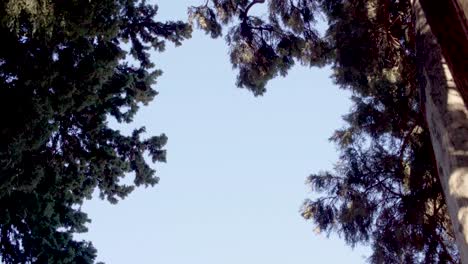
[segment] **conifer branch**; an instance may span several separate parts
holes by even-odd
[[[259,3],[263,3],[266,1],[264,0],[253,0],[252,2],[248,4],[244,11],[241,11],[241,17],[244,21],[246,19],[249,11],[254,5]]]

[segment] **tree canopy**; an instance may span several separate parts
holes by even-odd
[[[73,240],[73,233],[86,231],[87,216],[79,206],[97,189],[101,197],[113,203],[125,197],[137,186],[150,186],[159,182],[155,172],[144,159],[146,153],[154,161],[165,162],[166,135],[143,137],[144,128],[136,129],[129,137],[108,126],[107,117],[113,117],[119,122],[131,122],[140,105],[149,103],[158,93],[152,88],[161,73],[148,58],[150,50],[163,51],[166,41],[178,44],[190,36],[191,25],[183,22],[156,22],[157,7],[140,0],[68,1],[11,0],[0,3],[0,30],[3,47],[0,51],[0,114],[2,122],[0,134],[0,255],[4,263],[94,263],[97,253],[90,242]],[[307,183],[321,196],[304,202],[302,215],[314,222],[318,229],[326,233],[337,232],[352,246],[360,243],[372,245],[373,252],[369,259],[370,263],[458,263],[459,259],[439,181],[417,85],[413,19],[409,0],[209,0],[203,5],[189,7],[190,21],[216,39],[224,34],[230,50],[230,59],[238,74],[237,85],[252,91],[256,97],[265,93],[268,81],[277,76],[284,76],[295,63],[311,66],[332,65],[334,79],[337,85],[352,92],[353,109],[344,118],[346,124],[331,137],[341,151],[340,160],[333,171],[311,174]],[[316,28],[322,16],[329,24],[322,36]],[[126,185],[119,182],[126,175],[134,175],[133,185]],[[132,56],[135,63],[127,62]]]
[[[251,90],[256,96],[264,94],[267,82],[278,75],[286,75],[288,70],[298,61],[303,64],[313,66],[321,66],[325,65],[330,48],[327,44],[319,35],[313,24],[317,21],[317,3],[313,1],[268,1],[268,20],[249,14],[255,5],[264,3],[264,0],[256,0],[252,1],[244,0],[237,1],[223,0],[214,0],[202,6],[194,6],[189,8],[189,14],[192,23],[196,23],[198,27],[205,31],[213,37],[219,37],[222,33],[222,27],[226,26],[226,41],[230,48],[230,59],[234,68],[238,70],[237,86]]]
[[[151,186],[159,182],[155,172],[144,159],[146,154],[155,162],[165,162],[166,135],[143,137],[144,128],[136,129],[129,137],[108,126],[107,117],[113,117],[119,122],[130,122],[141,104],[147,104],[158,94],[152,87],[161,73],[148,58],[150,50],[163,51],[166,40],[178,45],[191,34],[191,27],[183,22],[158,22],[154,19],[158,11],[157,6],[133,0],[67,1],[10,0],[0,3],[0,33],[2,37],[2,48],[0,52],[0,113],[1,119],[0,138],[0,255],[3,263],[94,263],[96,251],[90,242],[73,240],[73,233],[86,231],[87,216],[79,207],[97,189],[101,197],[113,203],[125,197],[137,186]],[[134,175],[133,184],[126,185],[119,182],[124,175]],[[126,62],[130,55],[134,60],[133,64]]]
[[[257,95],[263,94],[268,81],[278,75],[286,75],[288,70],[297,62],[311,66],[331,65],[333,70],[332,77],[338,86],[351,91],[353,106],[350,113],[344,117],[346,125],[336,131],[331,138],[341,151],[340,160],[333,171],[312,174],[307,181],[313,190],[321,195],[317,198],[305,200],[301,215],[314,222],[318,229],[328,234],[335,232],[340,234],[351,247],[359,243],[371,245],[373,251],[368,261],[372,263],[458,263],[459,259],[437,171],[417,84],[415,45],[414,40],[414,20],[409,0],[398,1],[382,0],[238,0],[212,0],[201,6],[188,9],[194,22],[213,37],[220,37],[224,26],[232,64],[238,71],[237,86],[247,88]],[[328,23],[326,34],[320,35],[317,30],[317,22],[321,15]],[[266,10],[259,14],[251,11],[256,4]]]

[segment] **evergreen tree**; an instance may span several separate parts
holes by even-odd
[[[256,97],[266,92],[265,88],[268,81],[279,75],[284,76],[297,60],[304,65],[317,66],[323,66],[327,60],[330,48],[324,40],[320,38],[314,27],[317,13],[317,4],[313,1],[291,1],[277,0],[269,1],[268,20],[263,19],[259,16],[251,15],[252,8],[259,4],[263,4],[265,0],[239,0],[235,1],[227,0],[213,0],[205,5],[189,8],[189,13],[192,23],[196,23],[200,28],[208,33],[213,37],[219,37],[222,32],[222,26],[227,26],[226,40],[230,48],[230,59],[234,68],[238,69],[237,85],[242,88],[246,88],[252,91]]]
[[[86,231],[87,216],[79,207],[97,189],[101,197],[115,203],[126,196],[137,186],[152,186],[158,182],[155,172],[144,159],[145,152],[154,161],[165,162],[165,135],[143,138],[144,128],[137,129],[128,137],[109,127],[106,120],[111,116],[121,122],[130,122],[141,104],[148,104],[157,93],[152,87],[160,73],[149,60],[149,50],[163,51],[166,40],[179,45],[183,39],[190,37],[191,27],[183,22],[158,22],[154,19],[157,12],[157,6],[134,0],[65,1],[47,0],[7,0],[0,3],[0,33],[2,40],[0,56],[0,255],[3,263],[93,263],[97,253],[90,242],[73,240],[73,234]],[[125,185],[118,182],[127,174],[132,174],[136,177],[132,185]],[[127,63],[130,54],[135,60],[134,64]]]
[[[279,74],[285,75],[290,67],[296,62],[312,66],[332,65],[334,79],[337,85],[352,92],[353,106],[350,113],[345,116],[346,126],[336,131],[331,140],[337,143],[341,153],[339,162],[334,171],[314,174],[307,179],[313,190],[321,194],[318,198],[306,200],[302,212],[303,217],[313,220],[319,231],[339,233],[352,247],[358,243],[372,245],[373,253],[368,259],[370,263],[459,263],[459,258],[432,152],[432,148],[417,86],[414,29],[410,1],[372,0],[237,0],[212,0],[205,5],[188,9],[194,21],[213,37],[220,37],[223,25],[226,29],[226,39],[231,51],[231,61],[234,67],[239,69],[237,86],[249,88],[256,95],[264,94],[266,82]],[[328,20],[328,28],[324,36],[319,36],[315,29],[316,17],[323,15]],[[253,6],[267,4],[267,14],[255,15],[252,11]]]

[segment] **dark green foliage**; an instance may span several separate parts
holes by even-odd
[[[321,231],[338,233],[352,246],[359,243],[372,245],[373,253],[368,259],[370,263],[458,263],[459,259],[432,153],[432,148],[419,96],[416,79],[413,22],[410,1],[374,0],[310,0],[230,1],[212,0],[207,5],[191,9],[192,13],[201,10],[209,10],[209,17],[200,12],[193,17],[199,21],[200,27],[216,37],[221,34],[220,26],[228,26],[226,40],[231,49],[231,60],[235,68],[239,68],[238,86],[250,88],[256,96],[264,92],[267,81],[279,74],[284,75],[296,60],[311,66],[331,64],[333,69],[333,78],[338,86],[353,92],[351,113],[345,116],[346,126],[336,131],[331,140],[337,143],[341,153],[340,159],[334,171],[314,174],[308,178],[308,183],[319,196],[306,201],[302,210],[303,216],[313,221]],[[314,28],[315,17],[321,14],[328,20],[328,28],[326,34],[320,38]],[[257,4],[268,5],[267,13],[262,16],[250,15],[251,7]]]
[[[308,178],[310,186],[316,191],[322,194],[321,198],[306,201],[303,208],[303,216],[314,221],[325,232],[339,232],[350,245],[358,243],[371,243],[373,252],[368,261],[372,263],[459,263],[458,255],[432,151],[432,147],[416,84],[413,22],[410,2],[382,0],[368,1],[349,1],[327,0],[322,2],[322,9],[330,22],[326,37],[334,48],[333,76],[337,84],[353,92],[353,110],[345,117],[346,127],[337,131],[331,139],[338,144],[341,151],[340,160],[333,173],[317,173]]]
[[[264,94],[267,82],[278,75],[284,76],[296,61],[306,65],[322,66],[326,61],[329,48],[326,42],[321,39],[314,27],[317,11],[315,2],[300,0],[288,1],[280,0],[268,1],[268,13],[266,18],[250,14],[253,7],[257,4],[263,4],[264,0],[247,1],[243,0],[214,0],[202,6],[189,8],[189,13],[198,26],[214,37],[221,36],[221,26],[228,26],[226,40],[230,48],[230,57],[233,67],[238,70],[237,86],[250,89],[256,96]]]
[[[143,128],[134,131],[132,135],[126,136],[108,127],[106,119],[111,115],[121,122],[131,122],[140,104],[148,104],[157,93],[152,87],[160,71],[154,70],[148,54],[150,49],[163,50],[165,39],[178,45],[190,35],[190,26],[182,22],[156,22],[154,18],[158,8],[142,1],[124,0],[74,1],[11,0],[0,3],[0,34],[3,40],[0,55],[0,254],[3,263],[93,263],[97,253],[90,242],[73,240],[73,234],[86,231],[87,215],[80,210],[80,205],[97,189],[102,197],[114,203],[128,195],[135,186],[151,186],[159,182],[144,158],[145,152],[155,161],[165,161],[165,151],[163,147],[167,139],[164,135],[142,139]],[[129,173],[135,175],[134,183],[130,185],[119,184],[119,180]],[[122,48],[126,42],[129,52],[135,59],[136,65],[130,65],[124,62],[127,52]]]

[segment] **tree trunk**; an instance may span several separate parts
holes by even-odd
[[[443,52],[434,35],[418,0],[412,0],[414,13],[416,36],[416,44],[418,76],[418,85],[420,86],[421,96],[430,133],[440,179],[452,224],[462,263],[468,264],[468,116],[467,101],[463,100],[463,95],[453,78],[449,67],[443,55],[450,56],[447,52]],[[452,24],[442,25],[449,30]],[[452,63],[460,58],[450,58]],[[423,2],[428,0],[419,0]]]
[[[468,15],[468,0],[419,0],[428,23],[441,48],[442,53],[451,72],[456,85],[465,102],[468,102],[468,23],[467,19]]]

